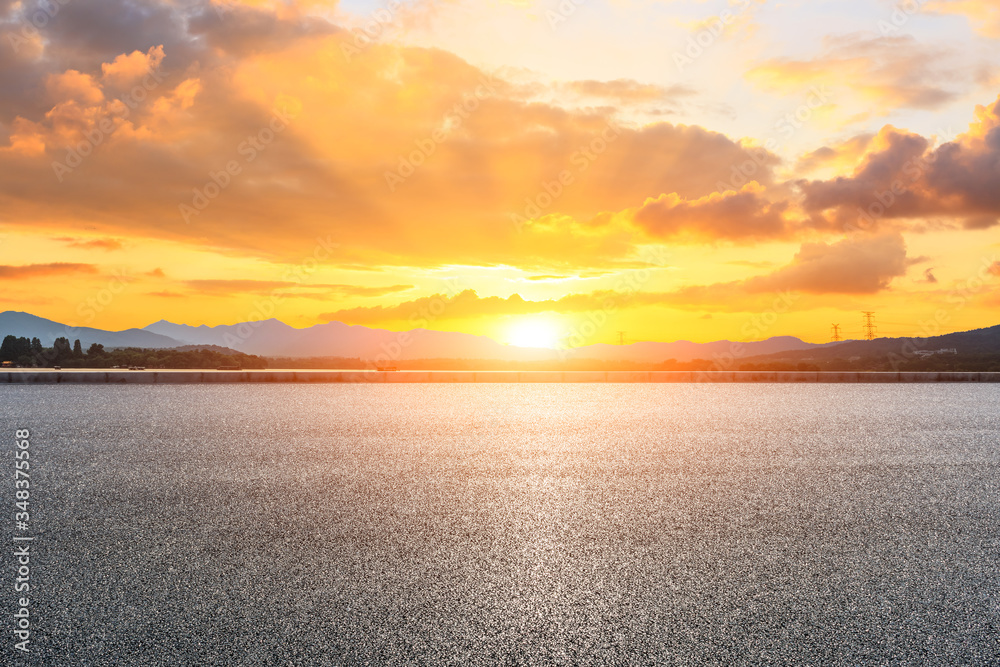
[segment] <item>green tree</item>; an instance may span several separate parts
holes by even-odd
[[[31,351],[33,355],[39,355],[43,353],[43,347],[41,341],[37,337],[31,338]]]
[[[17,337],[13,335],[6,335],[0,347],[0,361],[12,361],[16,359],[17,355]]]
[[[53,363],[56,364],[72,358],[73,354],[70,344],[67,338],[63,337],[55,338],[53,345]]]
[[[77,358],[83,358],[83,353],[81,341],[79,339],[75,339],[73,347],[73,356]]]
[[[104,356],[106,353],[102,344],[94,343],[88,348],[87,355],[89,357]]]

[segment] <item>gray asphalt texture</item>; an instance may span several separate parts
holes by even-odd
[[[0,386],[0,501],[13,517],[13,429],[31,429],[32,652],[26,660],[12,649],[14,560],[5,546],[0,587],[4,630],[0,664],[76,665],[603,664],[1000,664],[1000,387],[989,385],[429,385],[221,386]],[[14,527],[6,520],[2,539],[10,546]]]

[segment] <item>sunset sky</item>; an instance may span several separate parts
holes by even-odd
[[[751,0],[334,0],[272,1],[0,0],[0,310],[20,310],[77,326],[122,329],[162,320],[217,326],[272,316],[299,328],[331,320],[389,329],[429,328],[489,335],[504,342],[556,345],[589,322],[587,343],[647,340],[754,340],[782,334],[825,343],[835,322],[847,337],[861,337],[862,311],[875,311],[881,335],[926,335],[1000,324],[1000,5],[994,0],[859,1]]]

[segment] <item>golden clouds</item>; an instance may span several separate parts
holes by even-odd
[[[868,146],[868,151],[851,175],[823,181],[801,181],[798,185],[804,195],[804,207],[811,212],[836,211],[845,229],[872,228],[887,221],[902,219],[920,219],[930,215],[945,215],[962,220],[968,229],[982,229],[995,225],[1000,217],[1000,190],[995,186],[1000,180],[1000,99],[992,105],[976,107],[976,122],[971,124],[968,132],[936,148],[924,137],[889,126],[883,128]]]
[[[130,54],[119,54],[113,62],[101,64],[102,80],[106,86],[121,89],[131,87],[160,66],[165,56],[163,46],[159,45],[150,49],[145,53],[134,51]]]
[[[333,22],[335,3],[223,2],[198,6],[120,0],[65,5],[80,27],[74,32],[54,25],[42,51],[0,52],[0,201],[7,226],[61,240],[59,260],[138,256],[138,246],[173,247],[177,255],[145,257],[135,273],[155,280],[141,289],[164,297],[182,295],[213,316],[230,300],[243,304],[276,290],[293,297],[295,316],[307,321],[318,313],[373,322],[396,317],[435,289],[434,271],[459,265],[476,274],[475,293],[449,299],[468,318],[554,311],[576,313],[599,305],[617,273],[634,264],[644,247],[674,246],[682,265],[661,274],[630,309],[755,308],[785,290],[804,295],[802,305],[828,295],[888,293],[907,267],[906,242],[930,225],[983,231],[997,221],[997,105],[981,107],[968,133],[942,146],[908,127],[927,118],[916,114],[881,129],[857,122],[901,110],[936,110],[966,94],[974,68],[954,68],[955,49],[931,48],[913,38],[842,35],[750,65],[749,86],[736,82],[741,68],[716,62],[752,40],[733,40],[699,63],[698,82],[679,79],[670,64],[621,69],[613,54],[594,48],[590,30],[622,7],[602,8],[556,35],[544,30],[547,64],[563,57],[559,49],[586,33],[590,66],[532,70],[519,61],[496,69],[478,65],[493,58],[462,58],[427,37],[441,3],[408,3],[388,29],[359,46],[357,31]],[[817,85],[830,84],[830,100],[818,94],[794,127],[771,124],[776,103],[751,89],[798,96]],[[288,285],[274,265],[295,265],[327,237],[333,245],[314,286]],[[715,106],[733,109],[727,134],[704,126],[720,118],[701,111]],[[763,142],[757,131],[771,126],[795,147]],[[527,276],[587,276],[596,282],[528,281]],[[462,2],[446,11],[450,26],[458,21],[473,4]],[[767,20],[757,2],[741,3],[755,22]],[[688,124],[642,121],[669,115],[696,119]],[[363,268],[379,283],[351,287]],[[648,28],[678,27],[663,13]],[[588,284],[589,294],[567,294],[572,284]],[[538,301],[507,297],[515,287]],[[423,16],[428,30],[408,31]],[[718,87],[735,91],[708,99]]]
[[[59,262],[55,263],[20,265],[0,265],[0,280],[36,279],[41,278],[79,274],[97,274],[97,268],[90,264]]]
[[[684,200],[675,193],[648,200],[633,213],[634,221],[654,237],[701,243],[710,243],[720,240],[748,242],[787,237],[791,229],[784,216],[790,204],[786,201],[769,202],[764,195],[765,189],[756,182],[751,182],[743,187],[739,192],[729,191],[722,193],[717,192],[695,200]]]
[[[264,295],[279,293],[285,296],[294,296],[322,300],[333,300],[348,297],[375,297],[398,293],[412,289],[414,285],[366,286],[349,284],[306,283],[290,281],[199,279],[183,281],[184,286],[190,290],[189,294],[228,297],[239,294]]]
[[[892,279],[905,275],[909,263],[902,235],[896,233],[872,237],[849,238],[832,244],[822,243],[806,243],[789,264],[768,275],[747,280],[743,286],[751,292],[792,291],[820,294],[872,294],[887,288]]]
[[[947,49],[930,47],[909,36],[871,37],[864,34],[829,37],[824,40],[822,53],[810,59],[774,58],[754,67],[747,73],[747,79],[765,91],[783,94],[791,94],[819,83],[832,87],[832,103],[839,111],[839,121],[857,122],[873,115],[884,116],[901,108],[936,109],[957,98],[960,83],[969,81],[975,77],[975,72],[950,66],[955,54]]]
[[[114,251],[123,249],[125,247],[123,242],[118,239],[109,238],[81,239],[69,237],[54,238],[54,240],[64,242],[70,247],[88,249],[98,249],[108,251]]]
[[[45,88],[47,101],[52,105],[38,120],[16,117],[7,151],[30,156],[51,155],[61,150],[67,151],[65,160],[53,162],[57,182],[105,142],[153,137],[149,128],[136,121],[133,111],[144,105],[150,106],[154,112],[147,115],[151,125],[163,124],[173,106],[188,107],[198,89],[197,81],[183,81],[175,89],[157,90],[164,76],[150,68],[157,67],[164,58],[163,46],[156,46],[143,53],[138,51],[115,58],[113,62],[103,64],[100,77],[72,69],[47,76]],[[158,94],[158,100],[150,105],[147,99]],[[157,133],[160,140],[169,139],[162,133]]]
[[[866,152],[874,136],[873,134],[861,134],[840,142],[813,150],[800,157],[795,166],[795,172],[803,175],[820,170],[831,170],[837,173],[841,173],[852,170]]]
[[[100,87],[91,75],[74,70],[69,70],[63,73],[50,76],[46,83],[47,92],[52,100],[56,105],[70,103],[75,103],[86,106],[91,106],[99,104],[104,101],[104,94]]]
[[[956,14],[966,16],[969,20],[970,26],[977,32],[985,36],[993,38],[1000,38],[1000,7],[992,0],[932,0],[925,5],[925,11],[936,12],[944,14]]]
[[[603,99],[625,104],[631,104],[664,101],[674,98],[692,96],[696,92],[688,86],[678,85],[667,87],[639,82],[631,79],[618,79],[609,81],[585,80],[566,82],[560,86],[560,90],[582,97]]]
[[[765,306],[778,294],[789,302],[798,301],[801,294],[824,295],[869,295],[888,289],[893,279],[904,276],[913,261],[908,258],[904,239],[897,234],[845,239],[835,243],[806,243],[790,262],[772,272],[740,281],[683,287],[668,292],[636,291],[625,288],[570,294],[557,299],[530,301],[516,293],[506,298],[495,296],[481,297],[472,289],[452,295],[436,294],[389,306],[366,306],[326,313],[319,317],[324,320],[368,325],[407,320],[419,312],[439,312],[438,319],[455,320],[546,313],[583,313],[591,311],[616,311],[657,306],[686,309],[708,308],[731,312],[748,311]]]
[[[45,177],[46,158],[33,161],[35,181],[24,192],[36,201],[43,192],[57,207],[71,196],[75,210],[100,219],[103,231],[187,240],[249,254],[291,259],[304,250],[302,240],[332,233],[344,247],[344,261],[386,264],[445,263],[460,255],[475,263],[587,268],[612,263],[632,254],[644,230],[607,224],[601,213],[625,210],[664,192],[698,200],[748,156],[738,142],[699,127],[655,124],[642,127],[618,126],[612,109],[573,111],[518,99],[507,83],[443,51],[376,44],[348,61],[338,46],[343,36],[318,32],[273,52],[228,57],[214,68],[164,73],[164,81],[134,110],[112,106],[96,73],[77,73],[59,85],[64,112],[31,122],[30,129],[43,140],[49,163],[107,121],[109,140],[95,146],[80,168],[88,173],[86,191]],[[300,110],[284,131],[246,161],[239,148],[266,128],[271,110],[282,100]],[[170,63],[171,53],[155,49],[112,60],[102,76],[123,76],[142,61]],[[588,93],[646,96],[652,92],[632,82],[581,83]],[[177,210],[214,182],[211,203],[188,223]],[[566,172],[571,176],[535,215],[524,216]],[[403,173],[406,181],[388,188],[385,173]],[[224,179],[214,178],[236,160],[241,168]],[[773,180],[768,165],[757,176],[764,185]],[[532,220],[521,229],[510,221],[515,214]],[[17,169],[18,178],[27,179],[32,170]]]

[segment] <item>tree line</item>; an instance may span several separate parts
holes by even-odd
[[[142,366],[148,368],[180,369],[197,368],[216,368],[222,366],[239,366],[246,368],[262,369],[267,367],[267,360],[261,357],[239,353],[229,354],[217,350],[197,349],[176,350],[171,349],[118,348],[106,350],[102,344],[93,343],[85,352],[79,339],[72,343],[65,337],[56,338],[51,347],[45,347],[38,338],[17,337],[13,335],[6,335],[0,345],[0,362],[27,368],[52,368],[57,366],[67,368],[102,368]]]

